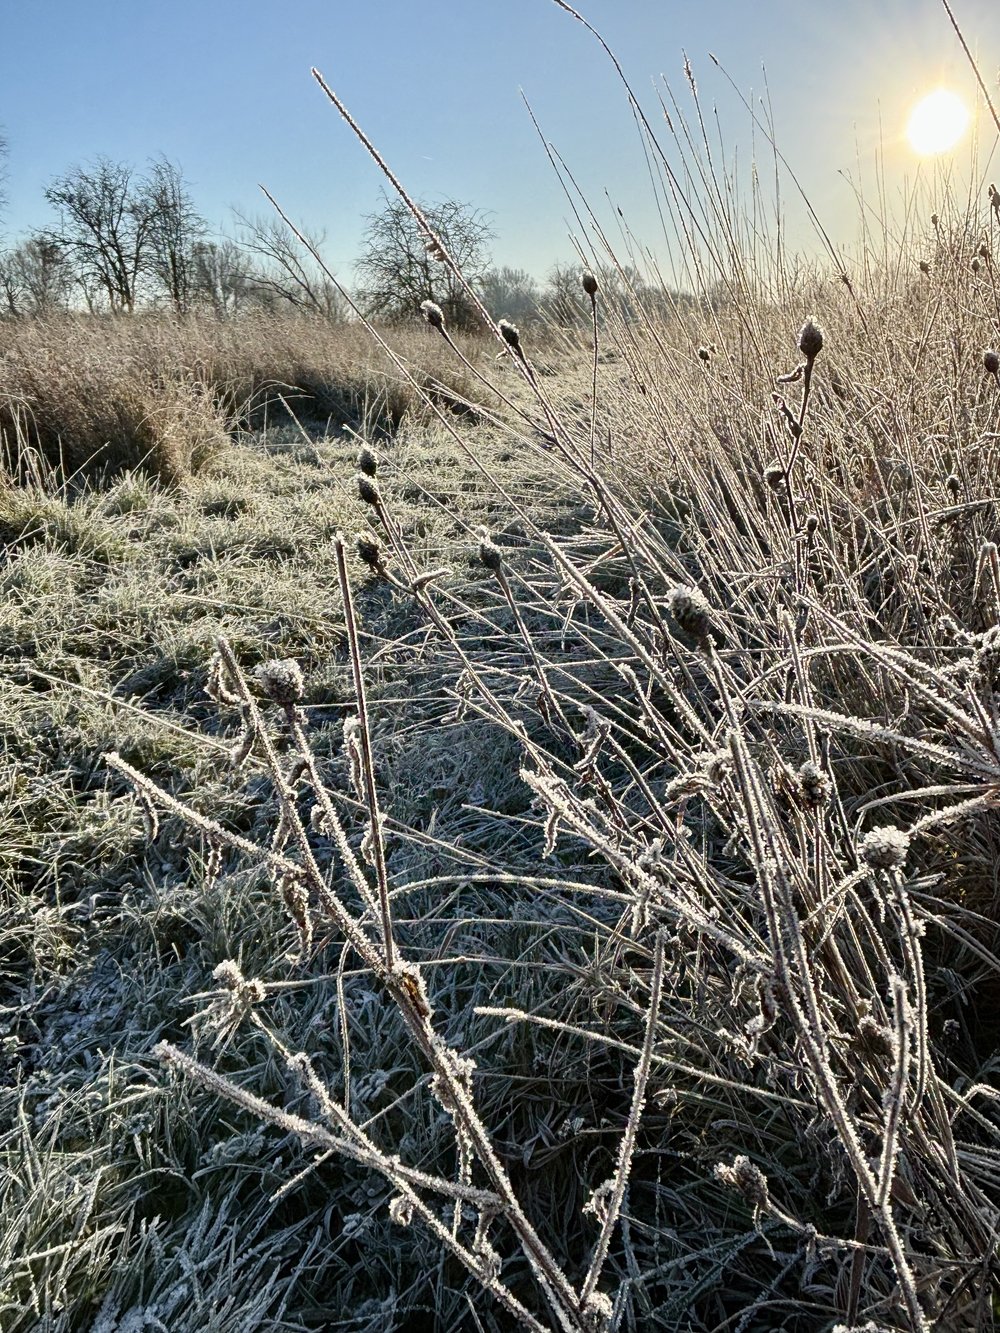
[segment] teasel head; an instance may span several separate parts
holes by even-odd
[[[424,318],[431,327],[444,333],[445,327],[445,319],[443,309],[436,303],[429,299],[421,302],[420,308]]]
[[[362,447],[358,454],[357,463],[360,472],[370,478],[374,479],[377,474],[378,462],[376,456],[372,450],[367,445]]]
[[[360,499],[365,503],[374,507],[379,507],[382,503],[382,498],[377,483],[364,473],[359,473],[357,477],[358,490]]]
[[[591,271],[587,270],[583,272],[581,280],[584,292],[593,300],[598,292],[598,282],[596,277]]]
[[[822,329],[816,322],[814,316],[809,316],[800,330],[798,337],[798,349],[811,365],[824,346],[824,335]]]

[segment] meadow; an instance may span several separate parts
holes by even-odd
[[[1000,206],[996,192],[915,200],[905,227],[869,231],[860,256],[800,263],[736,211],[695,125],[676,120],[686,192],[648,125],[652,179],[688,248],[684,299],[642,287],[600,232],[580,261],[581,318],[519,329],[486,310],[481,335],[453,339],[434,305],[402,329],[288,319],[58,318],[0,325],[3,798],[0,820],[0,1326],[8,1333],[303,1330],[986,1330],[995,1326],[1000,1178],[997,1060],[1000,732],[1000,364]]]

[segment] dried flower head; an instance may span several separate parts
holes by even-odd
[[[718,1163],[714,1169],[714,1175],[722,1183],[740,1193],[756,1214],[769,1206],[769,1196],[767,1180],[762,1171],[745,1155],[741,1154],[734,1158],[732,1165]]]
[[[938,230],[940,221],[939,216],[936,212],[931,214],[931,218],[930,219],[932,227],[936,230]]]
[[[683,631],[699,641],[705,640],[712,625],[712,613],[710,605],[704,595],[698,588],[691,586],[677,585],[668,596],[667,603],[671,615]]]
[[[368,446],[363,446],[359,452],[357,462],[358,467],[361,473],[370,478],[376,478],[378,464],[376,456]]]
[[[978,257],[974,257],[971,261],[971,269],[974,274],[978,274],[980,267],[980,263]]]
[[[445,318],[442,308],[436,303],[430,300],[424,300],[420,306],[421,311],[426,321],[431,327],[443,332],[445,328]]]
[[[980,244],[977,254],[980,258],[988,262],[991,257],[989,247],[985,241]]]
[[[870,1014],[865,1014],[858,1021],[858,1035],[861,1046],[872,1055],[882,1061],[890,1061],[894,1054],[893,1034],[883,1026]]]
[[[492,572],[497,573],[501,571],[503,563],[502,553],[500,549],[492,540],[488,534],[484,534],[479,546],[479,557],[484,566]]]
[[[815,514],[810,514],[806,516],[805,525],[806,536],[813,537],[817,531],[819,526],[819,517]]]
[[[895,826],[884,826],[870,830],[863,839],[859,850],[862,861],[872,869],[896,869],[902,867],[908,854],[910,838],[907,832]]]
[[[947,476],[945,480],[945,487],[954,500],[957,500],[960,490],[961,485],[959,477],[952,473]]]
[[[806,320],[798,335],[798,348],[807,361],[812,362],[822,349],[824,344],[824,334],[820,327],[815,321],[814,317],[810,316]]]
[[[703,362],[706,363],[710,362],[711,358],[711,353],[707,346],[699,346],[697,353],[698,358]]]
[[[411,1224],[413,1213],[412,1200],[404,1195],[396,1195],[389,1201],[389,1214],[392,1221],[396,1224],[405,1228]]]
[[[520,334],[518,327],[508,320],[503,318],[498,321],[498,328],[506,344],[516,353],[521,353]]]
[[[296,703],[302,698],[304,690],[304,682],[301,669],[295,661],[288,659],[271,661],[258,665],[255,673],[264,692],[272,701],[281,705],[291,705]]]
[[[770,489],[776,491],[780,491],[784,489],[786,485],[786,470],[782,464],[775,462],[768,465],[765,469],[763,474],[764,480]]]
[[[813,761],[809,760],[802,764],[795,777],[796,793],[800,805],[807,810],[816,810],[827,803],[832,793],[832,785],[829,775]]]
[[[374,507],[381,506],[381,495],[377,484],[367,475],[360,473],[357,477],[358,490],[360,499],[365,503]]]
[[[1000,379],[1000,357],[995,350],[989,349],[984,352],[983,357],[983,366],[985,372],[991,374],[996,378]]]
[[[377,572],[381,572],[385,569],[382,549],[376,538],[363,534],[359,534],[356,540],[356,548],[359,559],[369,567]]]
[[[924,259],[919,262],[919,269],[922,274],[926,275],[930,273],[930,263]]]
[[[588,270],[583,272],[581,280],[583,288],[586,294],[592,298],[597,295],[598,287],[598,281],[594,274]]]
[[[610,1327],[614,1312],[614,1307],[610,1295],[600,1291],[595,1291],[589,1295],[582,1307],[581,1312],[583,1327],[590,1333],[605,1333]]]

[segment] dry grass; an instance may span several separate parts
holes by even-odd
[[[180,482],[226,448],[233,431],[274,415],[287,420],[286,404],[300,417],[367,424],[367,429],[397,429],[407,411],[420,410],[421,398],[377,351],[359,326],[331,324],[319,319],[259,315],[226,322],[194,316],[180,320],[152,315],[126,319],[64,316],[45,320],[11,321],[0,328],[0,437],[7,474],[24,479],[40,468],[55,467],[59,475],[115,475],[140,469],[170,485]],[[437,344],[419,326],[402,339],[402,352],[412,361],[419,384],[457,411],[470,386],[466,370],[446,365]],[[475,341],[467,342],[475,357]]]

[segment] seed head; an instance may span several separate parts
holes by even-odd
[[[814,761],[805,761],[796,774],[796,792],[801,807],[810,810],[816,810],[826,804],[831,795],[832,785],[829,776]]]
[[[291,705],[296,703],[302,698],[304,690],[304,682],[301,670],[295,661],[288,659],[271,661],[258,665],[255,673],[263,690],[273,702],[283,705]]]
[[[505,342],[515,353],[521,354],[520,335],[518,327],[508,320],[503,318],[498,321],[498,327]]]
[[[402,1195],[397,1195],[390,1200],[389,1207],[390,1218],[393,1222],[402,1227],[408,1227],[412,1221],[413,1207],[410,1199]]]
[[[492,572],[498,573],[502,570],[503,562],[502,552],[489,536],[485,535],[479,544],[479,557],[484,566]]]
[[[985,241],[981,243],[977,253],[980,258],[988,262],[991,256],[989,248]]]
[[[614,1312],[614,1307],[610,1296],[603,1291],[594,1291],[583,1304],[581,1311],[582,1323],[588,1333],[605,1333],[610,1327]]]
[[[439,305],[430,300],[424,300],[421,304],[420,309],[427,323],[432,327],[443,332],[445,328],[445,319],[443,311]]]
[[[375,478],[377,473],[377,459],[374,453],[368,446],[364,446],[359,452],[357,461],[360,472],[370,478]]]
[[[937,231],[939,227],[939,216],[936,212],[931,214],[931,218],[930,219],[932,227]]]
[[[924,259],[919,262],[919,269],[922,274],[927,275],[930,273],[930,263]]]
[[[583,288],[586,294],[592,298],[597,295],[598,287],[598,282],[594,274],[588,270],[583,272],[581,280]]]
[[[988,195],[991,207],[1000,217],[1000,194],[995,185],[991,183],[988,190]]]
[[[779,463],[775,462],[768,465],[765,469],[763,474],[764,480],[770,489],[776,491],[780,491],[784,489],[786,482],[786,475],[784,466]]]
[[[945,486],[948,491],[954,500],[957,500],[960,490],[961,483],[957,475],[951,474],[945,479]]]
[[[807,536],[812,537],[818,529],[819,525],[819,517],[815,514],[810,514],[806,517],[805,524],[805,529]]]
[[[980,265],[978,257],[974,257],[971,261],[971,269],[974,274],[978,274],[980,267]]]
[[[876,869],[898,869],[905,863],[909,848],[910,838],[908,833],[894,826],[883,826],[869,831],[862,840],[860,851],[862,861],[870,867]]]
[[[699,641],[705,640],[712,626],[712,613],[710,605],[698,587],[679,585],[672,590],[667,599],[669,612],[683,631]]]
[[[745,1155],[741,1154],[734,1158],[732,1165],[718,1163],[714,1170],[715,1177],[722,1183],[739,1192],[756,1213],[769,1206],[769,1196],[767,1180],[762,1171]]]
[[[824,333],[813,317],[809,316],[799,332],[798,341],[798,347],[801,353],[806,357],[808,362],[812,362],[822,349],[824,344]]]
[[[356,540],[357,553],[361,561],[375,571],[381,572],[384,567],[382,549],[378,541],[374,537],[359,534]]]
[[[697,353],[698,357],[702,362],[707,363],[711,361],[711,353],[707,346],[699,346]]]
[[[358,490],[360,499],[365,503],[374,507],[381,506],[381,494],[375,481],[363,473],[359,473],[357,477]]]
[[[984,352],[983,357],[983,366],[985,372],[991,374],[996,378],[1000,378],[1000,358],[995,350],[990,349]]]

